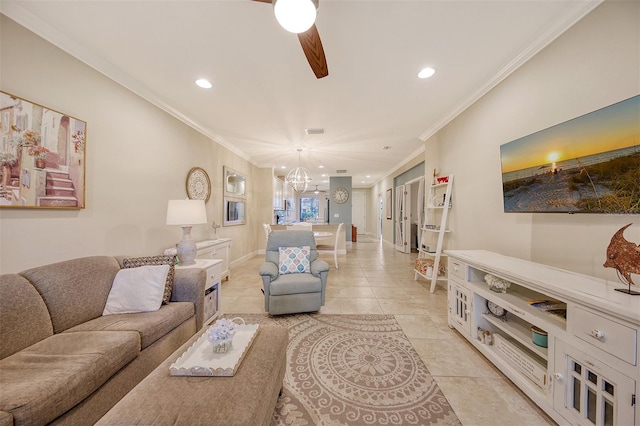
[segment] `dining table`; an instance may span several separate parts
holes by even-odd
[[[323,242],[325,240],[332,239],[330,238],[334,235],[333,232],[323,231],[313,231],[314,237],[317,245],[319,241]]]

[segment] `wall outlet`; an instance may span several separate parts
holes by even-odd
[[[335,213],[333,217],[335,218],[338,218],[339,216],[339,214],[337,213],[336,214]]]

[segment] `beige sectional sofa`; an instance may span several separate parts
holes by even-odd
[[[102,315],[114,278],[122,266],[123,258],[96,256],[75,259],[0,276],[0,425],[39,425],[48,424],[91,425],[99,419],[140,381],[202,327],[204,286],[206,281],[205,271],[194,268],[176,269],[171,301],[154,312]]]

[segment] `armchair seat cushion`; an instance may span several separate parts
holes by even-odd
[[[320,293],[322,290],[322,284],[321,279],[310,274],[287,274],[285,275],[280,275],[278,279],[272,282],[270,286],[270,294],[274,296],[305,293]]]

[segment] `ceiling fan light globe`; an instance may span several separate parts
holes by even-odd
[[[302,33],[308,30],[314,24],[316,17],[316,5],[310,0],[275,0],[273,3],[275,17],[280,25],[286,30],[293,33]]]

